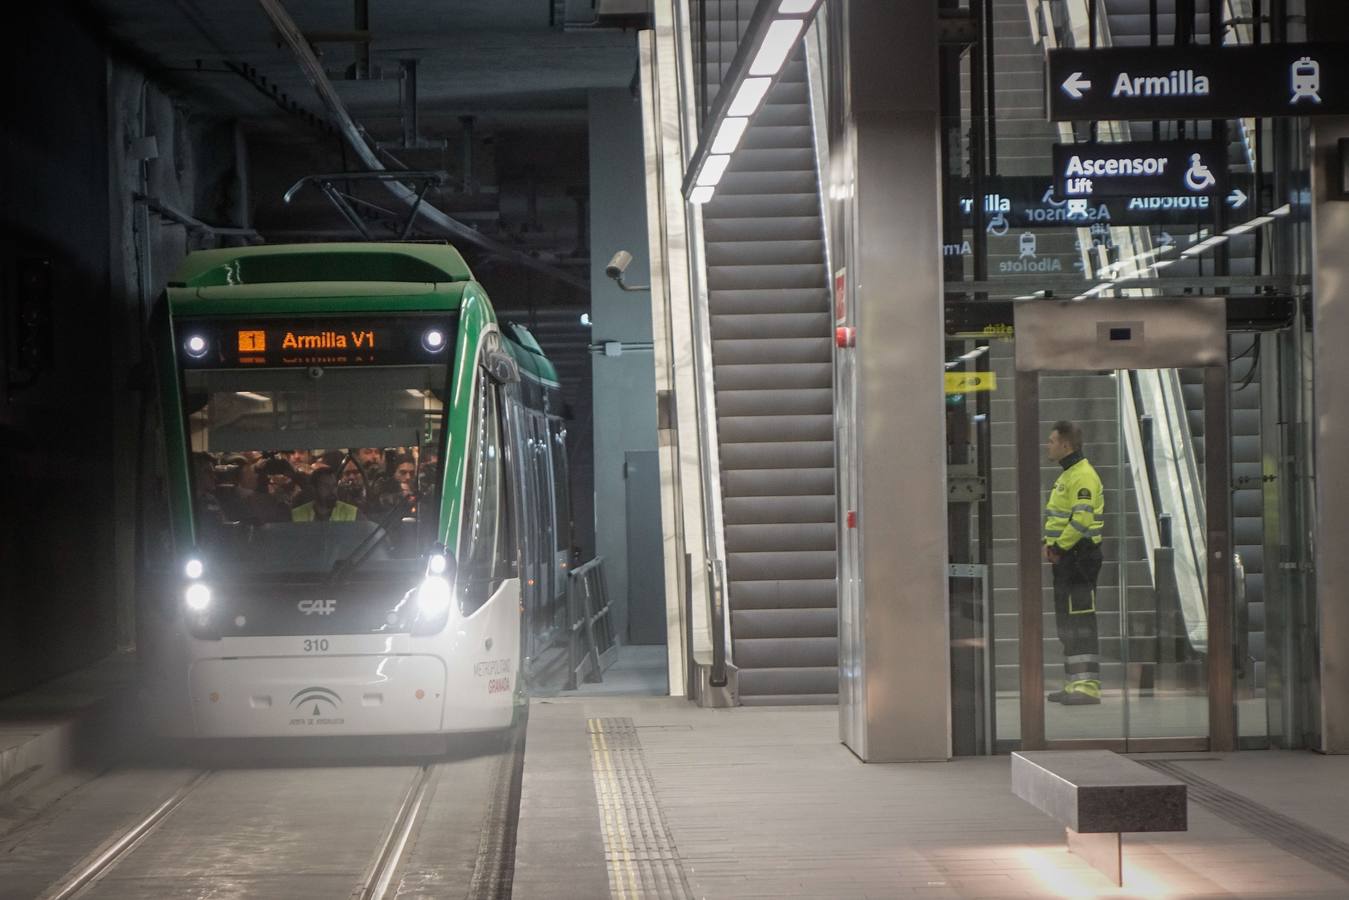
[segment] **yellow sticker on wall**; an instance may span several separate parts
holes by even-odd
[[[997,390],[996,381],[996,374],[992,372],[947,372],[945,376],[945,394],[959,394],[983,391],[993,391]]]

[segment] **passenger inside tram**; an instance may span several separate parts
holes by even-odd
[[[417,466],[411,455],[403,454],[395,458],[393,475],[404,493],[410,494],[415,493],[414,479]]]
[[[378,474],[384,474],[386,457],[386,451],[379,448],[360,448],[357,452],[357,461],[362,468],[368,472],[374,472]]]
[[[339,500],[363,509],[366,503],[367,491],[364,475],[358,463],[352,458],[339,459],[340,473],[337,485],[337,495]],[[324,463],[328,464],[329,454],[324,454]]]
[[[417,560],[436,539],[434,499],[440,485],[439,448],[443,433],[445,365],[425,366],[248,371],[203,369],[184,372],[184,401],[191,450],[207,455],[199,467],[213,472],[195,480],[197,516],[203,521],[218,505],[221,528],[200,529],[201,552],[209,560],[243,573],[288,575],[332,571],[355,564],[363,576],[382,565]]]
[[[306,450],[295,449],[290,451],[286,455],[286,459],[296,471],[302,474],[308,474],[313,461],[312,454]]]
[[[257,525],[282,522],[378,520],[402,499],[410,515],[415,515],[415,500],[434,489],[438,461],[435,454],[414,447],[365,448],[355,451],[327,450],[251,451],[224,455],[201,452],[193,453],[194,487],[198,517],[220,522]]]
[[[291,520],[297,522],[324,521],[347,522],[356,521],[361,511],[356,506],[338,498],[337,483],[337,472],[320,462],[312,467],[309,481],[313,499],[305,503],[294,506],[291,511]]]

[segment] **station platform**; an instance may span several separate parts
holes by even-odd
[[[531,701],[517,836],[513,896],[522,900],[547,897],[850,898],[937,897],[1349,897],[1349,757],[1327,757],[1305,752],[1251,751],[1233,754],[1140,754],[1135,757],[1189,783],[1190,829],[1182,834],[1125,835],[1125,887],[1119,888],[1066,849],[1062,828],[1011,793],[1008,756],[916,764],[863,764],[839,742],[836,707],[701,709],[679,698],[576,696]]]
[[[15,695],[0,699],[0,814],[0,827],[24,810],[18,799],[45,789],[62,779],[87,777],[138,739],[134,714],[135,656],[129,652],[116,652],[95,663]]]
[[[391,897],[410,885],[479,883],[481,862],[502,831],[488,827],[510,818],[511,784],[519,784],[511,896],[517,898],[613,898],[1177,897],[1349,898],[1349,757],[1272,750],[1221,754],[1136,754],[1133,758],[1189,784],[1188,832],[1125,835],[1123,889],[1066,849],[1061,827],[1011,793],[1009,756],[914,764],[863,764],[839,741],[837,707],[756,707],[708,710],[668,696],[602,693],[606,690],[656,689],[658,654],[638,652],[626,656],[623,670],[582,692],[531,699],[519,782],[508,775],[518,763],[480,742],[432,759],[315,759],[310,746],[300,759],[253,759],[235,745],[220,749],[226,758],[157,836],[172,860],[197,851],[202,827],[226,845],[200,875],[202,886],[235,870],[261,817],[300,848],[324,842],[334,822],[362,821],[370,834],[381,833],[408,779],[430,772],[425,812],[407,818],[410,851],[396,863]],[[83,854],[183,787],[188,763],[176,755],[131,754],[131,764],[109,763],[143,738],[129,707],[133,660],[118,656],[0,703],[0,896],[27,896],[60,878]],[[107,880],[107,895],[123,897],[133,875],[167,896],[180,896],[179,870],[134,856]],[[269,869],[263,860],[250,896],[295,896],[290,863]],[[312,799],[313,809],[277,810],[273,797],[283,788]],[[315,888],[316,895],[358,877],[365,844],[355,840],[353,870]],[[240,799],[226,810],[212,791]]]

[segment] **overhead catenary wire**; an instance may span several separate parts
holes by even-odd
[[[339,133],[368,171],[387,171],[367,139],[364,132],[351,116],[322,67],[307,39],[279,0],[257,0],[294,54],[306,79],[315,90]],[[452,237],[519,265],[539,272],[584,291],[590,290],[587,281],[492,239],[446,214],[434,206],[422,201],[419,215]],[[409,207],[417,202],[417,192],[398,181],[384,181],[382,186]]]

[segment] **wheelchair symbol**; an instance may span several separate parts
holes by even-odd
[[[996,236],[1001,236],[1006,235],[1009,229],[1009,224],[1004,213],[1000,211],[989,222],[987,226],[987,233]]]
[[[1184,177],[1185,184],[1191,191],[1200,192],[1206,190],[1216,184],[1216,178],[1207,166],[1203,164],[1200,153],[1195,153],[1190,156],[1190,166]]]

